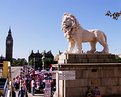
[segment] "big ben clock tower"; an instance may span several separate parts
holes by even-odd
[[[8,36],[6,38],[6,60],[11,62],[12,65],[12,61],[13,51],[13,41],[11,29],[9,27]]]

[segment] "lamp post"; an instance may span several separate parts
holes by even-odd
[[[45,68],[45,55],[43,55],[42,60],[42,67],[44,71]]]

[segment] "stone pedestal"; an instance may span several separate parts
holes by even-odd
[[[63,54],[59,56],[59,58],[58,63],[61,64],[76,63],[117,63],[118,61],[116,59],[116,55],[110,54]]]
[[[59,58],[58,63],[60,68],[58,69],[61,71],[75,71],[75,80],[59,80],[59,97],[85,97],[85,93],[86,93],[88,87],[91,87],[92,89],[96,86],[98,87],[103,97],[105,96],[108,97],[112,96],[113,97],[117,97],[113,95],[120,95],[119,97],[121,97],[121,67],[121,63],[118,63],[118,62],[115,55],[107,54],[63,54],[65,55],[60,55]]]

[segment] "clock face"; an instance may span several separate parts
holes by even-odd
[[[10,44],[12,42],[8,40],[7,43],[8,44]]]

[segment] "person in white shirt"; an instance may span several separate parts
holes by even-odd
[[[34,97],[35,87],[35,82],[33,78],[31,81],[31,92]]]

